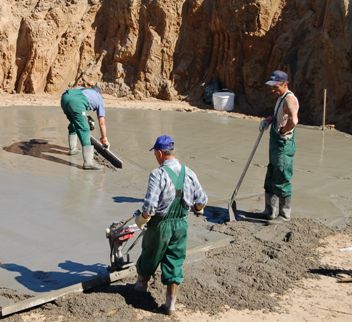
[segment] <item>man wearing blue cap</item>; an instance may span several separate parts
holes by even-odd
[[[105,109],[100,88],[96,86],[89,88],[80,87],[66,90],[61,97],[61,106],[65,114],[69,121],[68,130],[68,134],[69,154],[73,155],[78,153],[77,143],[79,138],[82,146],[82,152],[84,161],[83,165],[83,169],[96,170],[102,168],[94,162],[94,148],[91,144],[90,137],[90,128],[87,117],[88,110],[96,111],[101,134],[100,142],[109,148],[109,143],[106,134]]]
[[[290,220],[291,208],[291,199],[292,189],[291,180],[293,172],[293,158],[296,150],[295,139],[295,128],[298,122],[298,116],[299,104],[297,99],[293,93],[288,89],[288,76],[285,72],[277,70],[273,72],[266,84],[272,87],[272,93],[278,96],[273,115],[260,122],[260,130],[267,129],[271,123],[269,147],[269,162],[264,185],[265,193],[265,209],[262,214],[269,220],[277,217],[286,221]]]
[[[172,314],[175,310],[176,297],[178,286],[183,280],[183,266],[186,255],[187,235],[188,224],[187,217],[190,209],[197,213],[201,213],[207,202],[207,197],[200,184],[195,173],[176,159],[174,153],[174,142],[171,137],[164,135],[157,138],[152,150],[160,166],[150,173],[147,191],[141,213],[137,211],[135,222],[142,230],[147,223],[147,229],[143,235],[142,252],[136,264],[138,275],[134,290],[146,292],[149,280],[156,270],[159,264],[161,265],[162,283],[167,286],[166,299],[163,308],[166,314]]]

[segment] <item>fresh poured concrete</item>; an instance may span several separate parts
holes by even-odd
[[[209,197],[209,203],[206,214],[213,222],[217,214],[221,217],[226,213],[227,203],[240,176],[258,134],[258,121],[231,118],[205,113],[188,113],[141,110],[108,109],[108,135],[112,149],[124,162],[124,169],[116,171],[107,168],[99,172],[81,170],[82,155],[66,156],[67,146],[66,118],[58,107],[2,107],[0,111],[1,116],[0,157],[1,199],[0,252],[0,287],[7,288],[26,294],[36,294],[60,288],[104,272],[109,262],[109,248],[104,231],[112,222],[129,218],[136,209],[140,208],[145,192],[149,171],[157,166],[153,153],[148,151],[158,135],[168,134],[175,139],[178,158],[196,172]],[[351,136],[334,131],[321,131],[310,128],[297,128],[297,152],[295,160],[293,207],[293,217],[320,218],[332,225],[342,225],[352,214],[352,160]],[[268,133],[265,134],[238,193],[237,206],[240,210],[251,211],[263,208],[263,184],[268,156]],[[209,221],[190,215],[189,248],[195,247],[223,239],[224,235],[206,230]],[[136,259],[140,250],[140,242],[132,252],[132,260]],[[0,306],[8,303],[12,300],[0,295]],[[99,138],[99,132],[95,129],[94,136]]]

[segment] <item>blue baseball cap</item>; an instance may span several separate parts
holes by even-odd
[[[157,138],[154,145],[149,151],[156,150],[164,150],[162,151],[170,150],[174,150],[174,143],[173,139],[169,136],[165,135],[162,135]]]
[[[279,70],[275,70],[270,77],[269,82],[268,80],[265,84],[270,86],[274,86],[278,85],[283,82],[288,82],[288,75],[284,72]]]

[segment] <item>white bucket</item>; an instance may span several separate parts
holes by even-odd
[[[234,108],[234,100],[235,94],[231,92],[216,92],[212,94],[213,101],[213,105],[214,109],[224,111],[232,111]]]

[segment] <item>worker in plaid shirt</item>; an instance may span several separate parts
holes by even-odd
[[[166,299],[163,309],[166,314],[172,314],[175,310],[176,297],[178,286],[183,280],[183,266],[186,255],[188,220],[188,213],[191,208],[195,213],[202,214],[208,199],[200,184],[196,175],[193,171],[179,162],[174,155],[174,142],[171,137],[164,135],[157,138],[152,150],[160,166],[152,171],[149,177],[148,187],[142,210],[135,218],[137,224],[142,230],[147,223],[147,229],[144,233],[142,245],[142,252],[137,262],[138,277],[134,290],[146,292],[149,280],[156,270],[159,264],[161,265],[162,283],[167,286]]]

